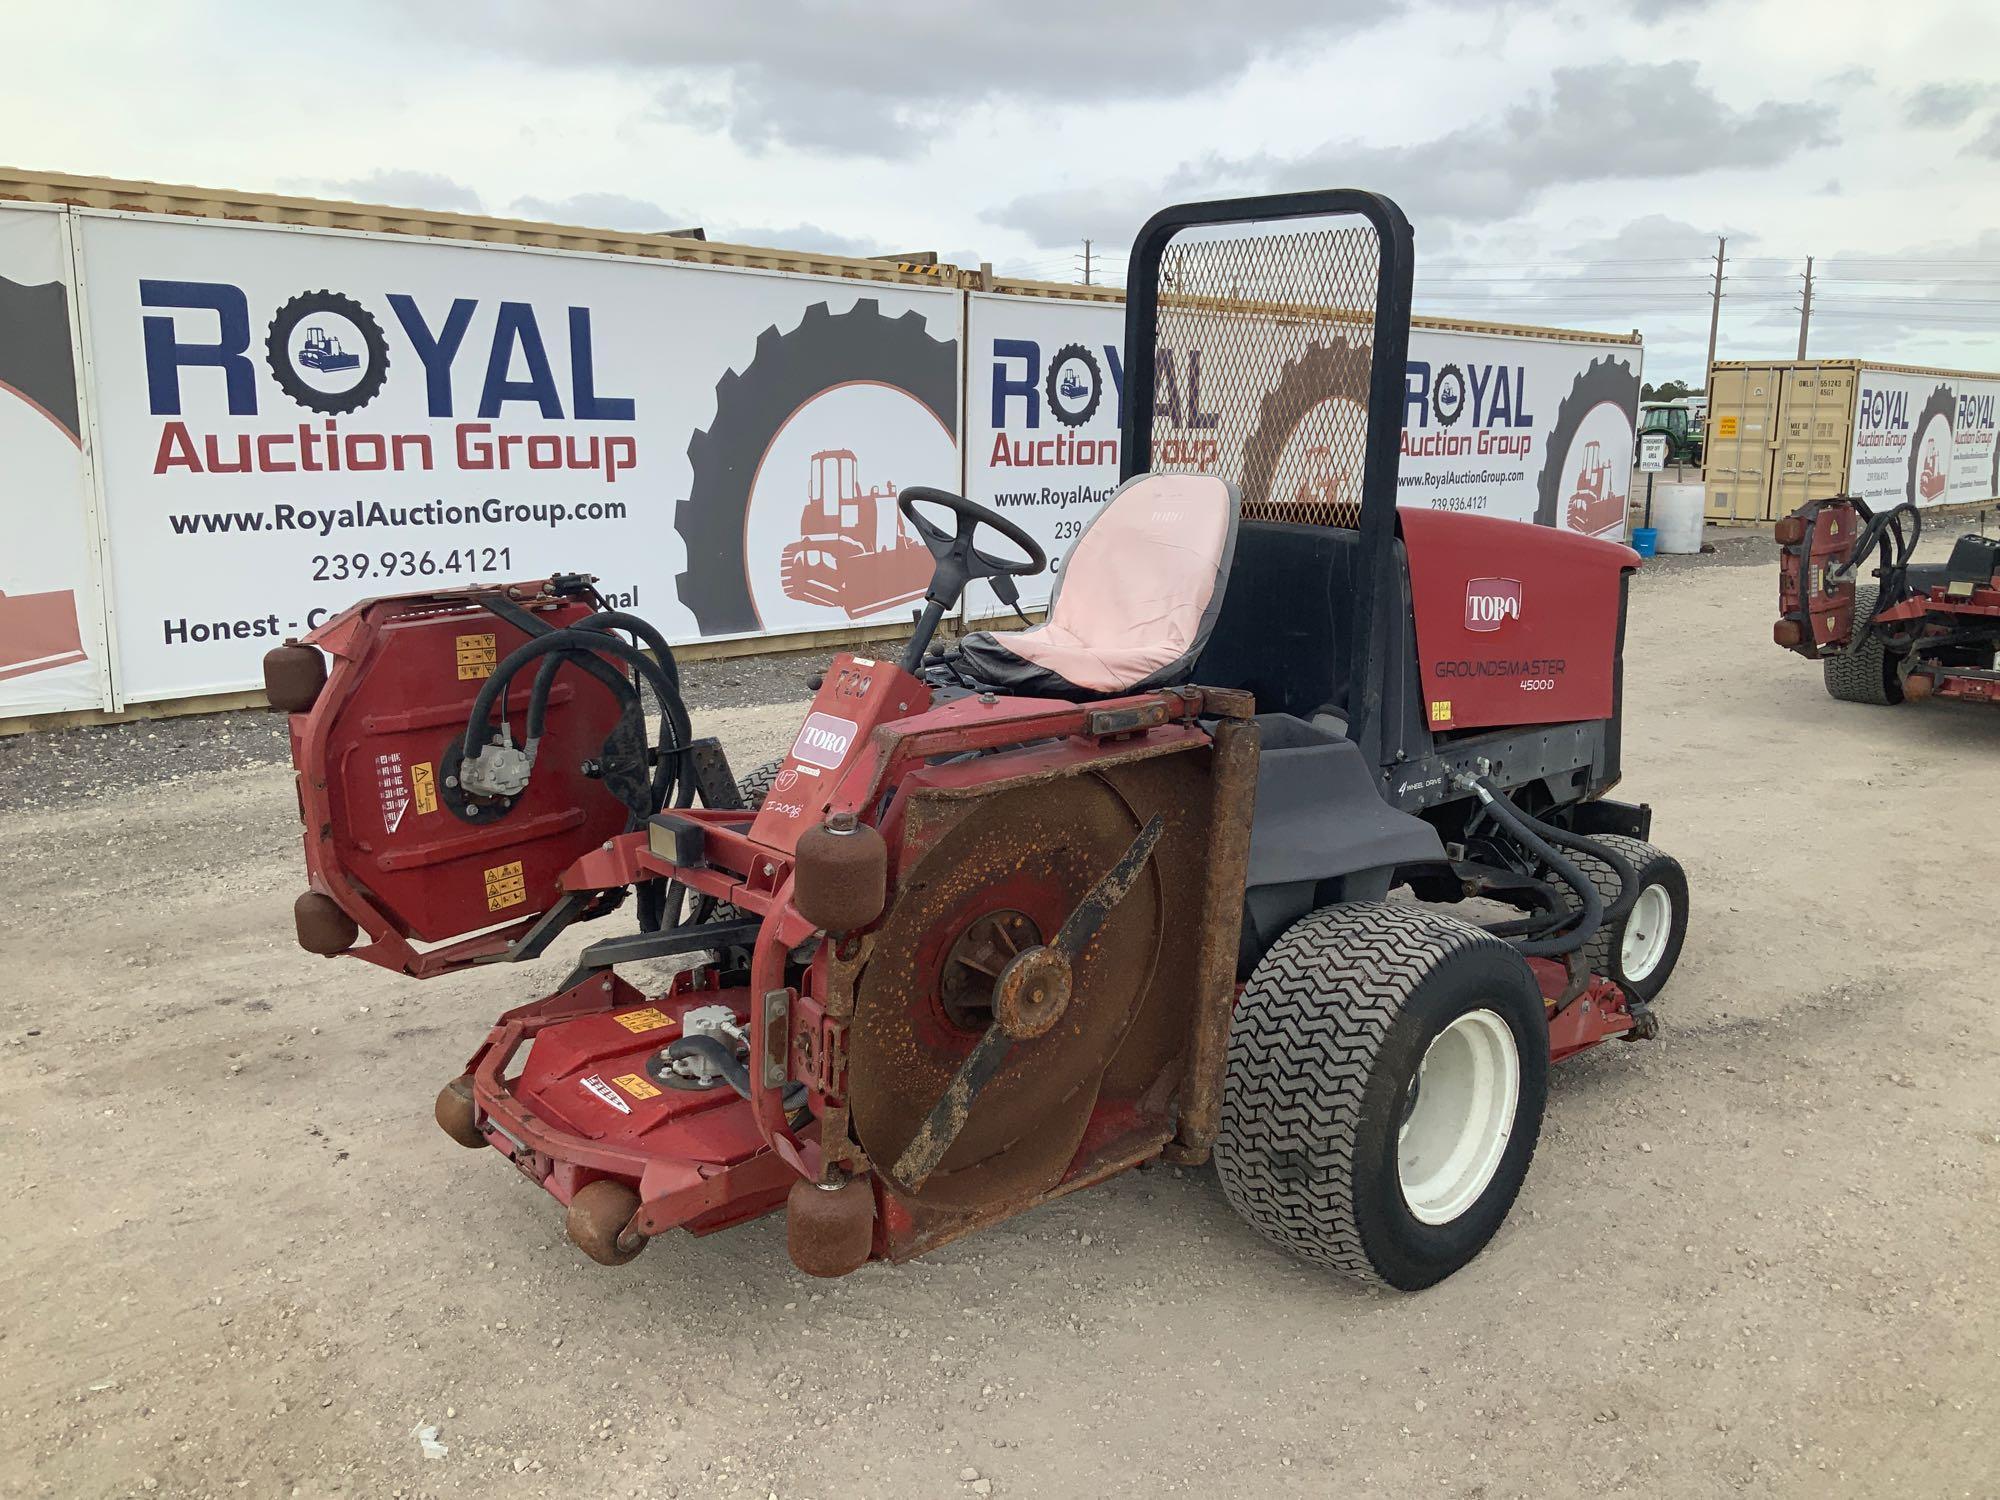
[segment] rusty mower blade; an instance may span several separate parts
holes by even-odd
[[[958,1138],[980,1094],[1005,1061],[1015,1041],[1043,1035],[1057,1022],[1071,995],[1073,967],[1113,909],[1127,896],[1164,830],[1164,817],[1155,813],[1111,869],[1091,887],[1048,945],[1031,947],[1014,956],[996,979],[993,1004],[995,1019],[966,1058],[893,1167],[891,1177],[908,1192],[919,1191]]]

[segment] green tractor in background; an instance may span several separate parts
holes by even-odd
[[[1706,397],[1684,397],[1668,400],[1641,400],[1635,439],[1635,458],[1637,441],[1652,433],[1666,436],[1668,449],[1665,462],[1670,466],[1701,466],[1703,459],[1706,406]]]

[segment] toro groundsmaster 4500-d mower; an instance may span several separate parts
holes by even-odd
[[[1917,564],[1910,561],[1922,533],[1921,511],[1908,501],[1877,514],[1858,496],[1810,501],[1773,528],[1780,547],[1780,617],[1772,627],[1775,643],[1821,663],[1827,692],[1837,700],[1882,705],[1940,697],[2000,704],[2000,539],[1963,534],[1943,563]],[[1856,577],[1874,559],[1870,582]]]
[[[435,1107],[453,1140],[495,1150],[566,1206],[570,1238],[599,1262],[622,1263],[671,1228],[706,1234],[783,1207],[792,1259],[819,1276],[907,1257],[1148,1161],[1215,1162],[1229,1199],[1262,1234],[1326,1266],[1408,1290],[1434,1283],[1479,1252],[1509,1212],[1539,1137],[1550,1063],[1612,1038],[1642,1036],[1681,947],[1688,893],[1679,865],[1647,843],[1649,811],[1604,798],[1620,772],[1620,653],[1630,550],[1518,522],[1395,507],[1411,275],[1410,226],[1387,199],[1342,191],[1181,206],[1155,216],[1134,245],[1126,341],[1125,479],[1068,554],[1045,624],[933,642],[972,579],[1008,582],[1045,566],[1035,540],[996,511],[935,489],[904,488],[896,501],[936,561],[914,637],[894,660],[836,655],[784,759],[735,782],[714,743],[693,739],[665,641],[574,577],[366,601],[270,659],[270,695],[291,717],[311,887],[296,908],[301,944],[421,975],[539,957],[561,930],[627,908],[637,929],[589,943],[552,995],[501,1015]],[[627,967],[652,959],[684,965],[642,990]],[[666,706],[650,744],[638,684]]]

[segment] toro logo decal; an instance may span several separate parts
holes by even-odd
[[[1507,578],[1488,577],[1469,579],[1466,593],[1464,625],[1469,632],[1496,632],[1507,621],[1517,621],[1521,618],[1522,588],[1520,581]]]
[[[843,763],[857,731],[857,724],[851,720],[816,711],[807,717],[792,747],[792,758],[828,769],[836,769]]]

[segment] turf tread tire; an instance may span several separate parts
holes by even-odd
[[[1824,685],[1830,696],[1839,701],[1882,706],[1892,705],[1903,700],[1900,682],[1895,680],[1887,655],[1886,644],[1881,635],[1865,629],[1875,614],[1879,590],[1874,583],[1856,583],[1854,595],[1852,643],[1847,651],[1822,658]]]
[[[1512,1172],[1503,1169],[1461,1221],[1497,1205],[1503,1221],[1532,1157],[1546,1095],[1546,1025],[1540,997],[1524,961],[1502,941],[1457,917],[1408,904],[1360,902],[1320,908],[1289,927],[1256,966],[1232,1018],[1222,1119],[1213,1157],[1225,1195],[1239,1214],[1268,1241],[1366,1284],[1414,1289],[1442,1278],[1482,1249],[1491,1231],[1453,1264],[1418,1278],[1392,1278],[1372,1253],[1356,1200],[1357,1174],[1370,1171],[1361,1149],[1367,1090],[1407,1004],[1442,966],[1465,955],[1494,949],[1512,959],[1532,996],[1537,1042],[1522,1048],[1522,1082],[1513,1135],[1526,1151]]]
[[[1678,912],[1681,929],[1642,988],[1638,986],[1640,999],[1651,1001],[1665,985],[1676,966],[1684,943],[1688,895],[1687,880],[1677,860],[1656,846],[1628,835],[1598,834],[1591,837],[1623,857],[1641,877],[1641,888],[1658,882],[1645,879],[1648,869],[1658,869],[1663,862],[1673,873],[1666,879],[1671,897],[1678,885]],[[1626,983],[1614,962],[1617,938],[1622,943],[1620,924],[1605,923],[1584,947],[1584,959],[1591,972]],[[1622,895],[1622,879],[1611,865],[1582,851],[1566,848],[1563,852],[1578,865],[1595,886],[1607,906]]]

